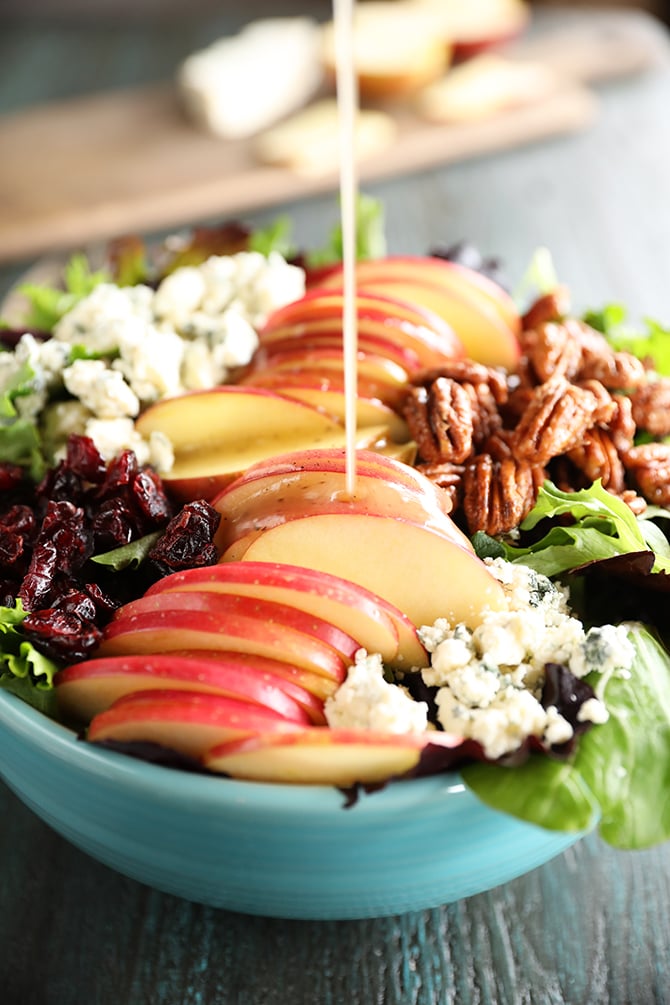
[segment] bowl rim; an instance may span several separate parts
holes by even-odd
[[[80,772],[105,778],[106,782],[127,786],[131,794],[193,805],[227,807],[243,804],[248,807],[288,812],[342,810],[345,798],[343,791],[333,786],[290,783],[248,781],[183,770],[142,760],[117,751],[97,747],[80,739],[76,731],[50,717],[8,690],[0,688],[0,734],[8,730],[36,750],[48,750],[51,757],[70,765]],[[476,797],[467,788],[457,770],[418,778],[397,779],[373,792],[374,798],[359,799],[356,804],[372,810],[404,809],[437,797]],[[0,778],[5,779],[6,770],[0,763]]]

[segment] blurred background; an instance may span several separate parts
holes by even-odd
[[[0,4],[0,18],[55,17],[70,18],[74,17],[90,19],[102,16],[109,19],[122,18],[149,18],[184,17],[186,12],[189,18],[197,15],[238,17],[241,22],[256,17],[310,13],[317,17],[327,17],[331,9],[330,3],[319,0],[284,0],[280,3],[275,0],[248,0],[244,5],[234,0],[190,0],[186,6],[182,0],[3,0]],[[670,13],[670,3],[664,0],[564,0],[559,5],[563,7],[638,7],[649,11],[657,16],[667,19]],[[547,6],[546,0],[533,0],[535,6]]]

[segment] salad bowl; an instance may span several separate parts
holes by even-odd
[[[235,911],[272,917],[342,920],[389,915],[439,906],[493,888],[546,862],[578,840],[581,834],[552,832],[489,809],[466,788],[457,772],[391,783],[377,792],[363,793],[347,808],[345,793],[330,787],[246,782],[188,772],[143,761],[78,741],[76,733],[53,721],[8,692],[0,691],[0,776],[29,808],[69,841],[108,867],[157,889],[192,900]]]

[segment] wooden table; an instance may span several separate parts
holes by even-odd
[[[247,917],[192,904],[150,890],[95,863],[58,837],[0,786],[0,1001],[5,1005],[333,1005],[434,1005],[438,1003],[522,1005],[647,1005],[670,1002],[670,846],[633,854],[615,853],[593,836],[542,868],[497,890],[433,911],[370,921],[333,923],[301,923]],[[578,308],[615,300],[627,303],[634,315],[670,316],[670,126],[670,64],[639,77],[603,86],[601,115],[591,131],[520,150],[367,187],[386,202],[390,248],[418,253],[436,242],[468,238],[505,259],[511,276],[518,277],[538,244],[550,246],[561,278],[571,286]],[[152,32],[138,27],[41,29],[18,23],[0,28],[0,104],[4,110],[91,87],[161,78],[204,33],[203,25],[166,24]],[[333,197],[321,197],[289,207],[299,241],[309,244],[321,239],[337,211]],[[0,271],[0,290],[4,290],[24,266],[18,263]],[[255,219],[271,220],[270,210]]]

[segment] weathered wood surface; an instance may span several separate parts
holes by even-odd
[[[154,892],[95,863],[59,838],[0,786],[0,1002],[4,1005],[330,1005],[651,1005],[670,1002],[670,846],[633,854],[616,853],[592,837],[545,867],[492,892],[434,911],[372,921],[333,923],[301,923],[252,918],[198,906]],[[670,319],[670,68],[662,67],[646,75],[601,88],[602,114],[592,131],[517,151],[377,184],[370,189],[385,200],[391,249],[418,252],[437,242],[467,237],[507,261],[510,276],[519,276],[536,245],[550,246],[561,278],[572,287],[576,306],[584,307],[615,299],[627,303],[633,313]],[[0,97],[4,109],[92,85],[157,79],[196,34],[165,28],[157,33],[90,30],[88,48],[84,28],[49,32],[19,27],[0,30]],[[334,198],[323,197],[289,206],[298,240],[308,244],[322,238],[337,211]],[[2,292],[19,272],[19,264],[0,272]],[[75,36],[82,63],[72,66]]]

